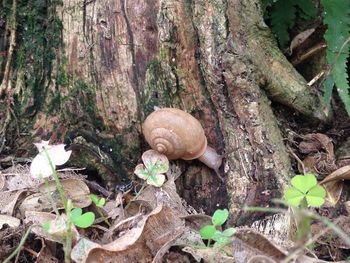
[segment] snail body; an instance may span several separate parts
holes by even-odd
[[[207,140],[203,129],[199,121],[189,114],[179,109],[173,108],[162,108],[155,111],[148,116],[143,124],[143,132],[146,140],[153,149],[167,156],[170,160],[177,159],[191,160],[197,158],[209,167],[218,172],[222,162],[222,157],[217,154],[215,150],[207,145]]]

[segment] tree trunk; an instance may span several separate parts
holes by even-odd
[[[154,106],[180,108],[190,113],[199,120],[204,128],[209,144],[224,156],[224,164],[220,171],[225,183],[223,185],[213,171],[196,161],[189,162],[181,161],[175,162],[183,171],[179,184],[179,190],[191,205],[210,213],[218,207],[229,206],[232,223],[243,224],[255,218],[242,211],[243,205],[266,206],[274,197],[279,197],[292,172],[279,127],[270,107],[270,99],[277,101],[314,120],[327,121],[330,115],[325,114],[319,97],[308,88],[304,80],[294,69],[280,52],[263,20],[259,0],[133,0],[63,0],[29,1],[17,0],[17,12],[2,12],[0,19],[1,47],[0,60],[2,72],[10,62],[9,76],[0,75],[3,106],[0,106],[1,127],[0,140],[0,154],[11,154],[16,157],[33,156],[32,141],[50,138],[51,142],[65,142],[74,150],[75,156],[71,163],[96,171],[111,186],[130,179],[142,152],[148,148],[142,136],[141,124],[147,115],[154,110]],[[12,56],[4,56],[11,48],[10,38],[16,32],[16,48]],[[15,0],[4,0],[2,10],[10,10]],[[15,16],[16,30],[11,30],[10,21]]]

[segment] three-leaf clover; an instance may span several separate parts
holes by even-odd
[[[293,206],[298,207],[305,198],[308,206],[314,207],[318,207],[322,205],[325,201],[326,191],[322,186],[318,185],[315,175],[311,174],[307,174],[303,175],[297,175],[291,179],[291,186],[287,187],[284,192],[284,198],[289,205]]]
[[[214,240],[216,242],[213,247],[224,246],[231,242],[232,237],[236,231],[235,228],[229,228],[223,231],[221,231],[217,230],[217,227],[223,225],[226,221],[229,215],[229,213],[227,209],[222,209],[224,210],[217,209],[214,213],[212,217],[212,225],[207,225],[201,228],[199,232],[202,238],[203,239],[208,240],[207,246],[210,246],[210,240]]]
[[[134,173],[141,179],[146,180],[147,184],[153,185],[157,187],[162,186],[165,181],[165,176],[166,175],[162,174],[167,172],[169,168],[169,161],[165,155],[161,154],[154,150],[149,150],[144,152],[142,156],[142,160],[144,164],[140,164],[135,167]]]

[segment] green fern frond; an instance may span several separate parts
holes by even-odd
[[[296,0],[294,1],[300,11],[300,15],[304,20],[308,20],[316,18],[317,14],[317,9],[314,4],[312,0],[306,0],[308,1],[302,0]]]
[[[289,41],[289,34],[288,30],[293,27],[295,23],[296,13],[297,10],[295,6],[294,0],[282,0],[277,2],[272,6],[271,11],[270,20],[271,18],[271,26],[272,30],[276,35],[278,39],[279,43],[282,48],[286,47]]]
[[[344,44],[350,36],[350,1],[340,0],[321,0],[321,3],[324,9],[324,24],[328,25],[324,36],[327,43],[327,51],[326,53],[327,61],[331,68],[330,77],[334,80],[327,80],[324,87],[326,104],[329,104],[331,91],[334,85],[333,81],[335,84],[340,97],[345,105],[346,111],[350,116],[350,100],[349,91],[350,87],[349,85],[346,65],[350,50],[349,48],[349,44],[344,45]]]
[[[265,11],[265,18],[269,19],[271,23],[272,32],[273,31],[277,37],[281,48],[286,48],[290,39],[288,30],[292,28],[294,25],[297,17],[307,20],[315,18],[317,14],[317,10],[315,6],[311,0],[281,0],[277,1],[269,0],[263,0],[263,7]],[[266,13],[267,8],[268,9],[267,16]]]

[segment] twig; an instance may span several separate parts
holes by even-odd
[[[323,43],[321,43],[309,49],[303,54],[300,56],[298,56],[290,62],[294,66],[296,66],[312,56],[319,52],[327,47],[327,44]]]
[[[304,175],[306,172],[305,167],[303,163],[300,159],[294,152],[288,144],[286,146],[288,150],[293,156],[302,167],[303,173]]]
[[[324,76],[325,72],[324,70],[322,71],[315,76],[312,80],[307,83],[308,86],[311,86],[322,77]]]

